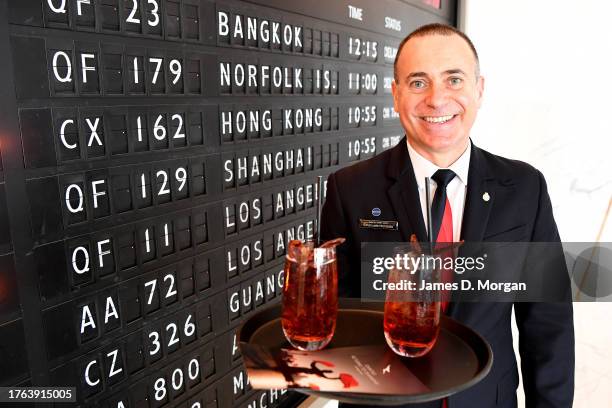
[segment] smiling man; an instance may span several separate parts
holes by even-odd
[[[394,66],[395,81],[392,85],[395,110],[399,113],[401,122],[406,132],[410,146],[424,158],[439,167],[448,167],[468,149],[469,134],[482,99],[484,80],[479,74],[478,57],[471,43],[462,33],[451,31],[452,35],[424,35],[425,31],[417,31],[410,35],[401,43]],[[442,34],[446,27],[439,29]]]
[[[326,201],[322,211],[321,234],[323,239],[346,237],[346,242],[338,248],[340,295],[360,298],[360,242],[407,242],[413,233],[422,242],[427,241],[426,214],[427,204],[432,208],[432,235],[437,242],[465,241],[470,242],[560,242],[544,177],[540,172],[528,164],[494,155],[475,146],[470,139],[470,132],[482,100],[485,81],[480,74],[477,52],[469,38],[455,28],[436,23],[418,28],[401,42],[395,61],[394,105],[407,136],[398,145],[368,160],[340,170],[328,177]],[[512,344],[511,313],[514,306],[518,330],[524,388],[528,407],[571,407],[573,398],[574,376],[574,341],[572,304],[568,301],[559,303],[451,303],[443,308],[447,315],[469,326],[485,337],[493,349],[494,363],[488,376],[476,385],[449,398],[411,407],[447,407],[451,408],[494,407],[515,408],[517,404],[518,368]],[[425,177],[431,177],[432,203],[425,202]],[[568,275],[561,271],[559,279],[566,279]]]

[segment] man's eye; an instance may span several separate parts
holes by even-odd
[[[418,89],[421,89],[425,87],[425,85],[424,81],[418,80],[410,83],[411,87]]]
[[[457,86],[462,84],[463,80],[463,79],[456,77],[451,77],[449,81],[452,86]]]

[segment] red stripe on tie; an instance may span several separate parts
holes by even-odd
[[[453,224],[451,206],[447,197],[445,204],[445,210],[436,242],[441,243],[453,243]],[[452,273],[452,269],[443,269],[441,272],[441,281],[444,283],[452,282],[453,278]],[[442,312],[445,312],[448,306],[448,302],[450,297],[449,291],[442,291],[441,296],[442,308]],[[440,254],[443,256],[452,256],[452,250],[449,250],[448,254]]]

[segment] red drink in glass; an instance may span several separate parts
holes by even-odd
[[[439,300],[440,293],[435,290],[420,289],[423,283],[434,283],[439,281],[439,272],[433,268],[421,267],[416,270],[412,270],[409,262],[406,269],[394,268],[389,273],[388,282],[397,283],[403,281],[410,281],[415,283],[416,290],[387,290],[384,314],[384,333],[387,343],[396,354],[407,357],[420,357],[429,352],[435,344],[439,333],[441,308],[441,304]],[[418,256],[410,252],[409,256]]]
[[[315,248],[313,242],[302,242],[298,240],[294,240],[289,243],[285,264],[282,309],[282,326],[285,336],[292,346],[298,349],[312,351],[324,348],[331,340],[335,330],[338,305],[337,284],[337,268],[335,246],[343,240],[332,245]]]
[[[424,355],[431,350],[435,344],[439,332],[440,310],[439,302],[388,302],[385,304],[384,325],[384,331],[387,342],[394,351],[402,356],[417,357]]]

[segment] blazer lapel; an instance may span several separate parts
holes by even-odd
[[[418,191],[418,186],[415,178],[406,143],[406,136],[393,149],[387,170],[387,175],[396,181],[388,190],[388,196],[399,223],[400,232],[405,242],[408,242],[412,233],[416,234],[418,240],[424,243],[427,239],[425,225],[423,220]]]
[[[483,155],[482,150],[476,147],[472,142],[472,147],[468,177],[468,182],[461,231],[461,239],[467,242],[481,242],[484,236],[488,222],[490,213],[495,201],[497,183],[496,178],[492,175]],[[462,302],[450,302],[448,310],[448,315],[454,318],[461,320],[460,313],[462,306]],[[461,257],[462,251],[460,246],[459,254]]]
[[[494,204],[495,198],[495,177],[490,174],[488,166],[486,163],[481,150],[472,144],[471,156],[468,177],[467,190],[463,216],[462,220],[461,239],[467,242],[478,242],[482,241],[487,225],[491,209]]]

